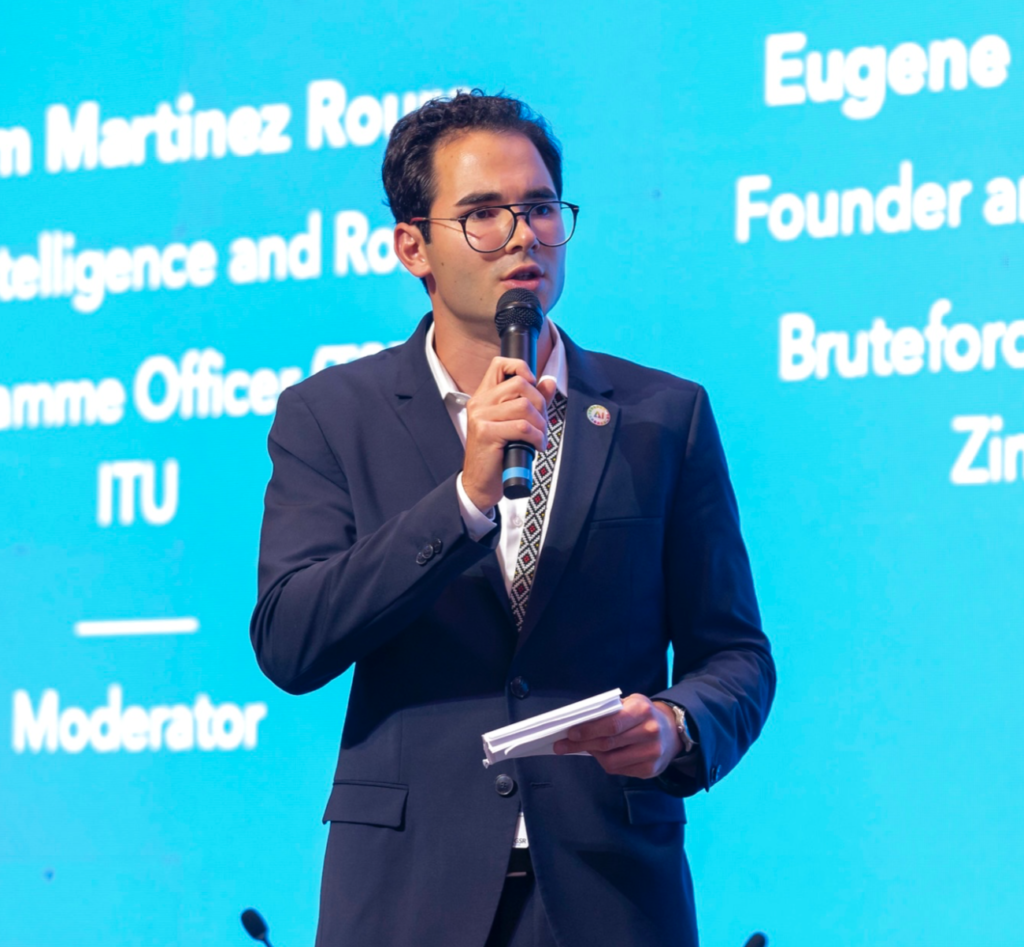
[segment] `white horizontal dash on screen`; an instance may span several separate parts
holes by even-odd
[[[199,620],[193,617],[182,618],[136,619],[97,621],[79,621],[74,624],[74,634],[79,637],[105,637],[172,634],[190,634],[199,631]]]

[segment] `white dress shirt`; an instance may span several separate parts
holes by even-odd
[[[502,497],[498,504],[501,527],[499,542],[495,552],[503,575],[506,592],[510,592],[515,573],[519,546],[530,497],[514,500]],[[471,396],[460,391],[438,357],[434,347],[434,327],[432,323],[427,332],[425,345],[427,361],[449,414],[464,445],[467,437],[467,404]],[[464,490],[461,472],[457,479],[457,492],[462,517],[470,536],[475,540],[479,540],[494,527],[494,516],[478,509]],[[548,321],[553,343],[551,353],[537,381],[547,377],[554,378],[557,390],[567,398],[567,372],[564,344],[553,322]],[[561,449],[556,459],[547,500],[547,509],[541,530],[539,554],[542,550],[555,498],[561,461]],[[523,813],[520,809],[515,835],[514,848],[528,848],[528,838]],[[562,442],[564,446],[564,425]]]

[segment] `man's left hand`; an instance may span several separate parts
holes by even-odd
[[[648,778],[659,775],[684,748],[676,727],[675,716],[667,704],[652,701],[642,694],[633,694],[623,699],[623,707],[618,713],[572,728],[565,739],[554,743],[555,754],[589,752],[609,774]]]

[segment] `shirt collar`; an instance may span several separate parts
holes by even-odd
[[[464,407],[470,395],[459,391],[453,380],[437,355],[434,345],[434,325],[432,321],[426,333],[425,352],[428,364],[442,398],[445,402],[454,401],[460,408]],[[548,319],[553,338],[553,346],[547,362],[541,372],[538,380],[549,377],[554,379],[557,389],[564,397],[568,396],[568,384],[565,347],[556,325]]]

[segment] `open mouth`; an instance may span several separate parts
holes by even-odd
[[[503,278],[505,282],[518,283],[524,283],[535,282],[543,276],[542,271],[537,267],[524,267],[514,271],[510,274]]]

